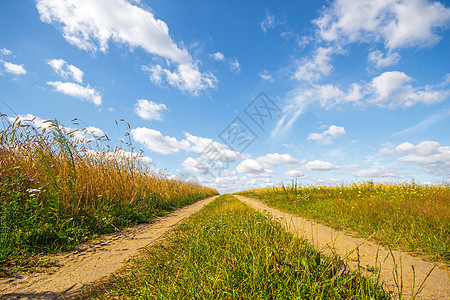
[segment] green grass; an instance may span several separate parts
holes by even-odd
[[[305,241],[295,238],[284,230],[279,223],[251,209],[229,195],[224,195],[176,227],[165,239],[154,245],[147,247],[140,257],[134,259],[119,273],[115,275],[109,282],[96,287],[83,298],[90,299],[325,299],[390,299],[390,295],[377,282],[378,273],[363,277],[359,272],[332,277],[331,270],[339,258],[326,256],[320,253]]]
[[[165,174],[159,173],[144,163],[141,155],[129,144],[122,148],[118,146],[113,148],[106,136],[90,139],[85,138],[87,129],[69,131],[56,120],[43,122],[49,127],[39,128],[32,126],[33,120],[10,122],[0,114],[0,121],[7,125],[0,133],[0,277],[13,275],[19,271],[32,271],[55,263],[45,258],[44,254],[53,253],[72,249],[81,243],[101,234],[119,230],[124,227],[152,221],[155,217],[163,215],[179,207],[193,203],[203,198],[218,194],[216,190],[190,183],[171,179]]]
[[[202,195],[192,195],[176,197],[169,200],[163,199],[157,194],[143,198],[137,198],[127,203],[122,203],[105,199],[100,197],[88,205],[79,207],[76,213],[62,210],[56,198],[47,190],[31,190],[25,186],[19,172],[16,179],[8,178],[0,183],[0,276],[10,276],[21,270],[30,271],[37,268],[52,265],[52,262],[45,259],[39,254],[48,253],[54,253],[73,249],[78,245],[101,234],[113,232],[134,225],[153,221],[157,216],[161,216],[175,209],[195,202],[201,199]]]
[[[279,187],[264,189],[256,189],[237,193],[241,195],[256,198],[273,207],[311,219],[317,220],[324,224],[337,229],[344,229],[349,230],[360,236],[367,238],[391,248],[410,252],[419,255],[428,260],[440,262],[448,264],[450,260],[450,186],[422,186],[414,184],[377,184],[369,183],[330,187],[323,186],[299,187],[294,184],[289,187]]]

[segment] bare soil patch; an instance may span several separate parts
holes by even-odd
[[[80,291],[83,287],[111,274],[123,266],[126,259],[137,254],[139,250],[154,242],[165,233],[170,230],[183,219],[188,217],[216,199],[219,196],[213,196],[177,210],[150,224],[144,224],[131,228],[123,230],[117,233],[104,236],[99,239],[81,245],[72,251],[52,256],[51,260],[58,260],[58,266],[50,269],[44,273],[20,274],[12,278],[0,278],[0,299],[51,299],[64,298]]]
[[[348,232],[335,230],[311,220],[296,216],[270,207],[255,199],[234,195],[239,200],[256,209],[270,214],[275,218],[281,221],[286,228],[297,236],[306,238],[309,242],[322,251],[330,253],[336,253],[344,259],[353,269],[357,268],[357,259],[359,251],[359,257],[360,265],[364,267],[369,266],[375,266],[381,269],[380,277],[388,290],[395,291],[394,269],[397,264],[397,271],[400,275],[400,262],[402,267],[404,296],[410,299],[414,280],[416,292],[420,285],[434,266],[436,266],[424,284],[422,292],[418,295],[416,299],[450,299],[450,277],[448,268],[425,261],[418,257],[411,256],[407,253],[396,251],[392,251],[392,256],[389,250],[382,246],[362,238],[355,237]],[[411,265],[415,271],[414,277]]]

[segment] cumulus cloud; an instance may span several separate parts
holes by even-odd
[[[83,80],[83,71],[73,65],[67,63],[65,60],[61,59],[52,59],[47,62],[52,68],[59,76],[66,80],[71,79],[81,84]]]
[[[4,71],[16,75],[24,75],[28,72],[25,69],[23,63],[22,65],[16,64],[10,62],[4,61],[0,61],[3,62],[4,67]]]
[[[68,133],[70,133],[71,138],[78,143],[85,143],[96,139],[105,135],[105,133],[99,128],[91,126],[81,129],[81,130],[65,126],[61,127]],[[34,128],[39,130],[42,129],[50,129],[52,126],[52,120],[46,120],[32,114],[27,114],[25,115],[20,115],[16,117],[8,117],[8,122],[19,122],[30,125]]]
[[[435,104],[444,101],[450,94],[450,90],[439,90],[427,85],[425,88],[414,88],[410,83],[413,79],[405,74],[405,73],[397,71],[393,71],[391,72],[385,72],[371,81],[370,86],[373,92],[373,97],[368,101],[380,105],[386,105],[391,108],[402,107],[411,107],[421,102],[427,104]]]
[[[211,139],[195,136],[185,132],[185,139],[179,140],[173,137],[167,136],[163,136],[161,132],[156,130],[143,127],[141,127],[131,130],[131,135],[134,140],[142,144],[147,148],[152,151],[163,154],[171,154],[179,152],[181,150],[188,152],[194,152],[200,154],[201,158],[210,161],[224,162],[227,163],[233,162],[245,158],[241,153],[228,149],[226,145],[222,144]]]
[[[116,161],[120,162],[123,161],[127,162],[131,160],[135,161],[136,159],[144,164],[149,164],[153,162],[151,158],[147,156],[143,156],[142,154],[134,152],[126,151],[122,149],[119,149],[115,151],[104,152],[100,152],[91,149],[87,150],[86,149],[86,154],[91,157],[105,158]]]
[[[212,167],[212,165],[207,163],[206,161],[201,158],[197,158],[189,157],[187,159],[183,161],[182,165],[185,170],[195,172],[199,174],[207,174]]]
[[[65,127],[66,131],[68,132],[72,132],[71,135],[74,140],[80,143],[85,143],[89,141],[92,141],[96,139],[105,135],[103,131],[99,128],[90,126],[88,127],[87,127],[82,130],[75,130],[69,127]]]
[[[164,110],[168,110],[165,104],[158,104],[152,101],[149,101],[145,99],[139,99],[135,105],[135,113],[139,115],[142,118],[148,120],[162,120],[162,118],[161,114]]]
[[[397,173],[384,169],[386,168],[378,167],[371,167],[373,168],[364,169],[357,172],[354,172],[353,175],[359,177],[373,178],[392,177],[397,177]]]
[[[215,52],[217,53],[210,54],[210,57],[217,61],[224,61],[225,59],[225,58],[224,54],[220,52]]]
[[[328,145],[332,143],[332,140],[342,136],[346,134],[344,127],[332,125],[326,130],[321,133],[313,133],[309,134],[308,139],[309,140],[313,140],[320,144],[324,145]]]
[[[315,50],[315,54],[312,58],[306,59],[299,65],[294,75],[295,79],[310,82],[315,82],[322,78],[330,73],[333,67],[330,62],[331,60],[331,55],[336,51],[331,47],[320,47]]]
[[[450,176],[450,146],[441,146],[439,142],[433,141],[423,141],[415,145],[408,142],[402,143],[391,149],[385,148],[381,149],[380,153],[392,156],[391,159],[406,163],[415,164],[420,166],[427,172],[435,176]]]
[[[199,154],[204,158],[210,160],[218,160],[226,162],[232,162],[245,158],[241,153],[228,149],[226,145],[220,143],[212,140],[212,139],[195,136],[185,132],[186,139],[190,144],[190,149],[195,152]]]
[[[190,146],[189,142],[185,140],[179,141],[176,138],[168,136],[163,136],[160,132],[156,130],[143,127],[139,127],[131,130],[131,135],[134,140],[144,145],[148,149],[155,152],[166,155],[176,153],[182,150],[189,150]]]
[[[403,143],[394,148],[394,152],[402,155],[397,160],[404,162],[414,163],[423,166],[427,172],[436,175],[450,175],[450,146],[441,146],[439,142],[433,141],[423,141],[416,145],[409,143]]]
[[[198,62],[194,61],[185,48],[176,44],[171,38],[167,24],[163,21],[155,18],[154,14],[140,6],[140,2],[125,0],[37,0],[36,6],[39,12],[41,21],[54,25],[61,30],[64,38],[70,43],[84,50],[95,52],[96,51],[106,52],[110,42],[126,45],[130,50],[138,47],[151,54],[156,55],[166,60],[168,67],[163,67],[159,64],[142,67],[143,71],[148,73],[152,82],[160,86],[165,82],[172,86],[197,96],[201,91],[216,87],[217,81],[216,77],[208,72],[201,72],[198,67]],[[174,68],[169,70],[170,62],[175,64]]]
[[[91,102],[98,106],[102,104],[102,98],[101,94],[94,89],[89,86],[84,87],[78,84],[70,82],[66,82],[56,81],[55,82],[49,81],[47,84],[54,87],[55,90],[66,95],[78,98],[86,101]]]
[[[287,177],[303,177],[304,175],[305,174],[301,171],[297,170],[292,170],[285,172],[283,175]]]
[[[149,53],[154,54],[178,63],[186,63],[190,61],[190,57],[186,49],[180,48],[171,38],[167,24],[163,21],[155,18],[153,13],[125,0],[66,0],[62,1],[52,0],[38,0],[36,6],[43,22],[57,26],[62,32],[64,38],[70,43],[84,50],[106,52],[110,41],[125,45],[132,49],[140,47]]]
[[[450,97],[450,90],[443,84],[414,87],[411,83],[415,80],[403,72],[397,71],[391,71],[385,72],[368,82],[352,83],[345,92],[335,85],[329,84],[313,84],[308,88],[299,88],[292,90],[288,93],[286,98],[282,116],[279,120],[275,128],[272,132],[272,136],[276,136],[292,127],[295,121],[312,105],[318,105],[322,108],[326,109],[337,108],[342,108],[349,104],[358,107],[364,107],[370,105],[375,105],[392,109],[396,109],[404,107],[410,107],[421,103],[429,105],[443,102]]]
[[[303,166],[305,168],[303,169],[314,171],[326,171],[331,170],[336,168],[332,163],[324,161],[318,160],[315,160],[308,162]]]
[[[244,173],[252,175],[260,175],[269,172],[270,174],[270,170],[264,169],[260,163],[256,160],[252,159],[247,159],[243,161],[236,167],[236,170],[240,173]]]
[[[328,8],[314,22],[318,27],[318,32],[321,38],[326,41],[334,41],[340,43],[365,42],[382,41],[388,49],[417,46],[421,47],[432,46],[441,39],[436,32],[438,28],[448,25],[450,18],[450,9],[438,2],[433,2],[426,0],[402,0],[394,1],[376,0],[372,1],[358,0],[337,0]]]
[[[300,164],[301,162],[294,158],[290,155],[288,154],[270,153],[266,155],[256,158],[256,161],[266,168],[273,166],[279,165],[283,164],[292,165]]]
[[[8,121],[12,123],[13,122],[19,122],[33,126],[33,128],[38,129],[46,129],[50,128],[51,124],[51,121],[46,120],[32,114],[27,114],[25,115],[20,115],[16,117],[8,117]]]
[[[376,50],[369,53],[368,58],[369,62],[373,63],[378,69],[393,65],[394,65],[399,61],[400,57],[399,53],[393,52],[389,52],[385,54],[378,50]]]
[[[185,64],[179,64],[174,71],[172,71],[157,64],[150,66],[142,66],[142,70],[148,74],[152,82],[161,86],[166,82],[170,85],[179,89],[190,93],[194,95],[200,95],[202,91],[216,87],[218,80],[212,73],[208,72],[201,73],[196,65],[192,63],[187,63]]]
[[[268,71],[264,69],[264,70],[259,73],[259,76],[263,79],[270,82],[273,82],[274,80],[272,76],[269,72],[270,71]]]

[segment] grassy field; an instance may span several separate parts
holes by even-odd
[[[376,184],[369,182],[367,183],[331,187],[323,186],[309,186],[301,187],[294,184],[288,187],[283,186],[264,189],[256,189],[240,192],[239,195],[256,198],[273,207],[311,219],[318,220],[322,223],[338,229],[348,229],[360,236],[370,239],[389,247],[418,254],[429,260],[441,262],[448,264],[450,260],[450,185],[434,186],[411,184]]]
[[[134,152],[130,145],[125,145],[125,150],[117,147],[112,149],[107,136],[92,138],[87,129],[68,132],[67,128],[55,121],[42,124],[40,128],[30,125],[34,122],[10,122],[3,116],[4,129],[0,133],[0,276],[8,276],[19,270],[44,266],[52,263],[40,260],[37,254],[56,252],[71,249],[77,245],[100,234],[116,231],[127,226],[150,221],[178,207],[193,203],[203,198],[217,194],[216,190],[172,179],[147,167],[139,153]]]
[[[115,275],[108,283],[100,285],[82,298],[89,299],[324,299],[390,299],[390,295],[380,287],[377,273],[364,274],[346,272],[342,274],[338,273],[339,258],[326,256],[320,253],[305,241],[296,238],[282,229],[280,224],[246,206],[230,195],[224,195],[176,227],[165,239],[154,245],[147,247],[140,257],[135,258],[119,273]]]

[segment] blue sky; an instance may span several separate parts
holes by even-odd
[[[450,181],[450,57],[450,8],[448,2],[421,0],[385,0],[285,1],[281,3],[257,1],[171,1],[127,0],[26,0],[22,1],[1,1],[0,7],[0,112],[24,120],[36,117],[33,122],[45,126],[44,120],[56,118],[68,128],[78,128],[69,122],[77,117],[81,127],[89,127],[89,136],[107,135],[116,144],[129,131],[133,148],[143,150],[144,162],[153,168],[227,192],[291,182],[294,178],[304,184],[333,184],[359,182],[369,180],[395,182],[411,181],[438,184]]]

